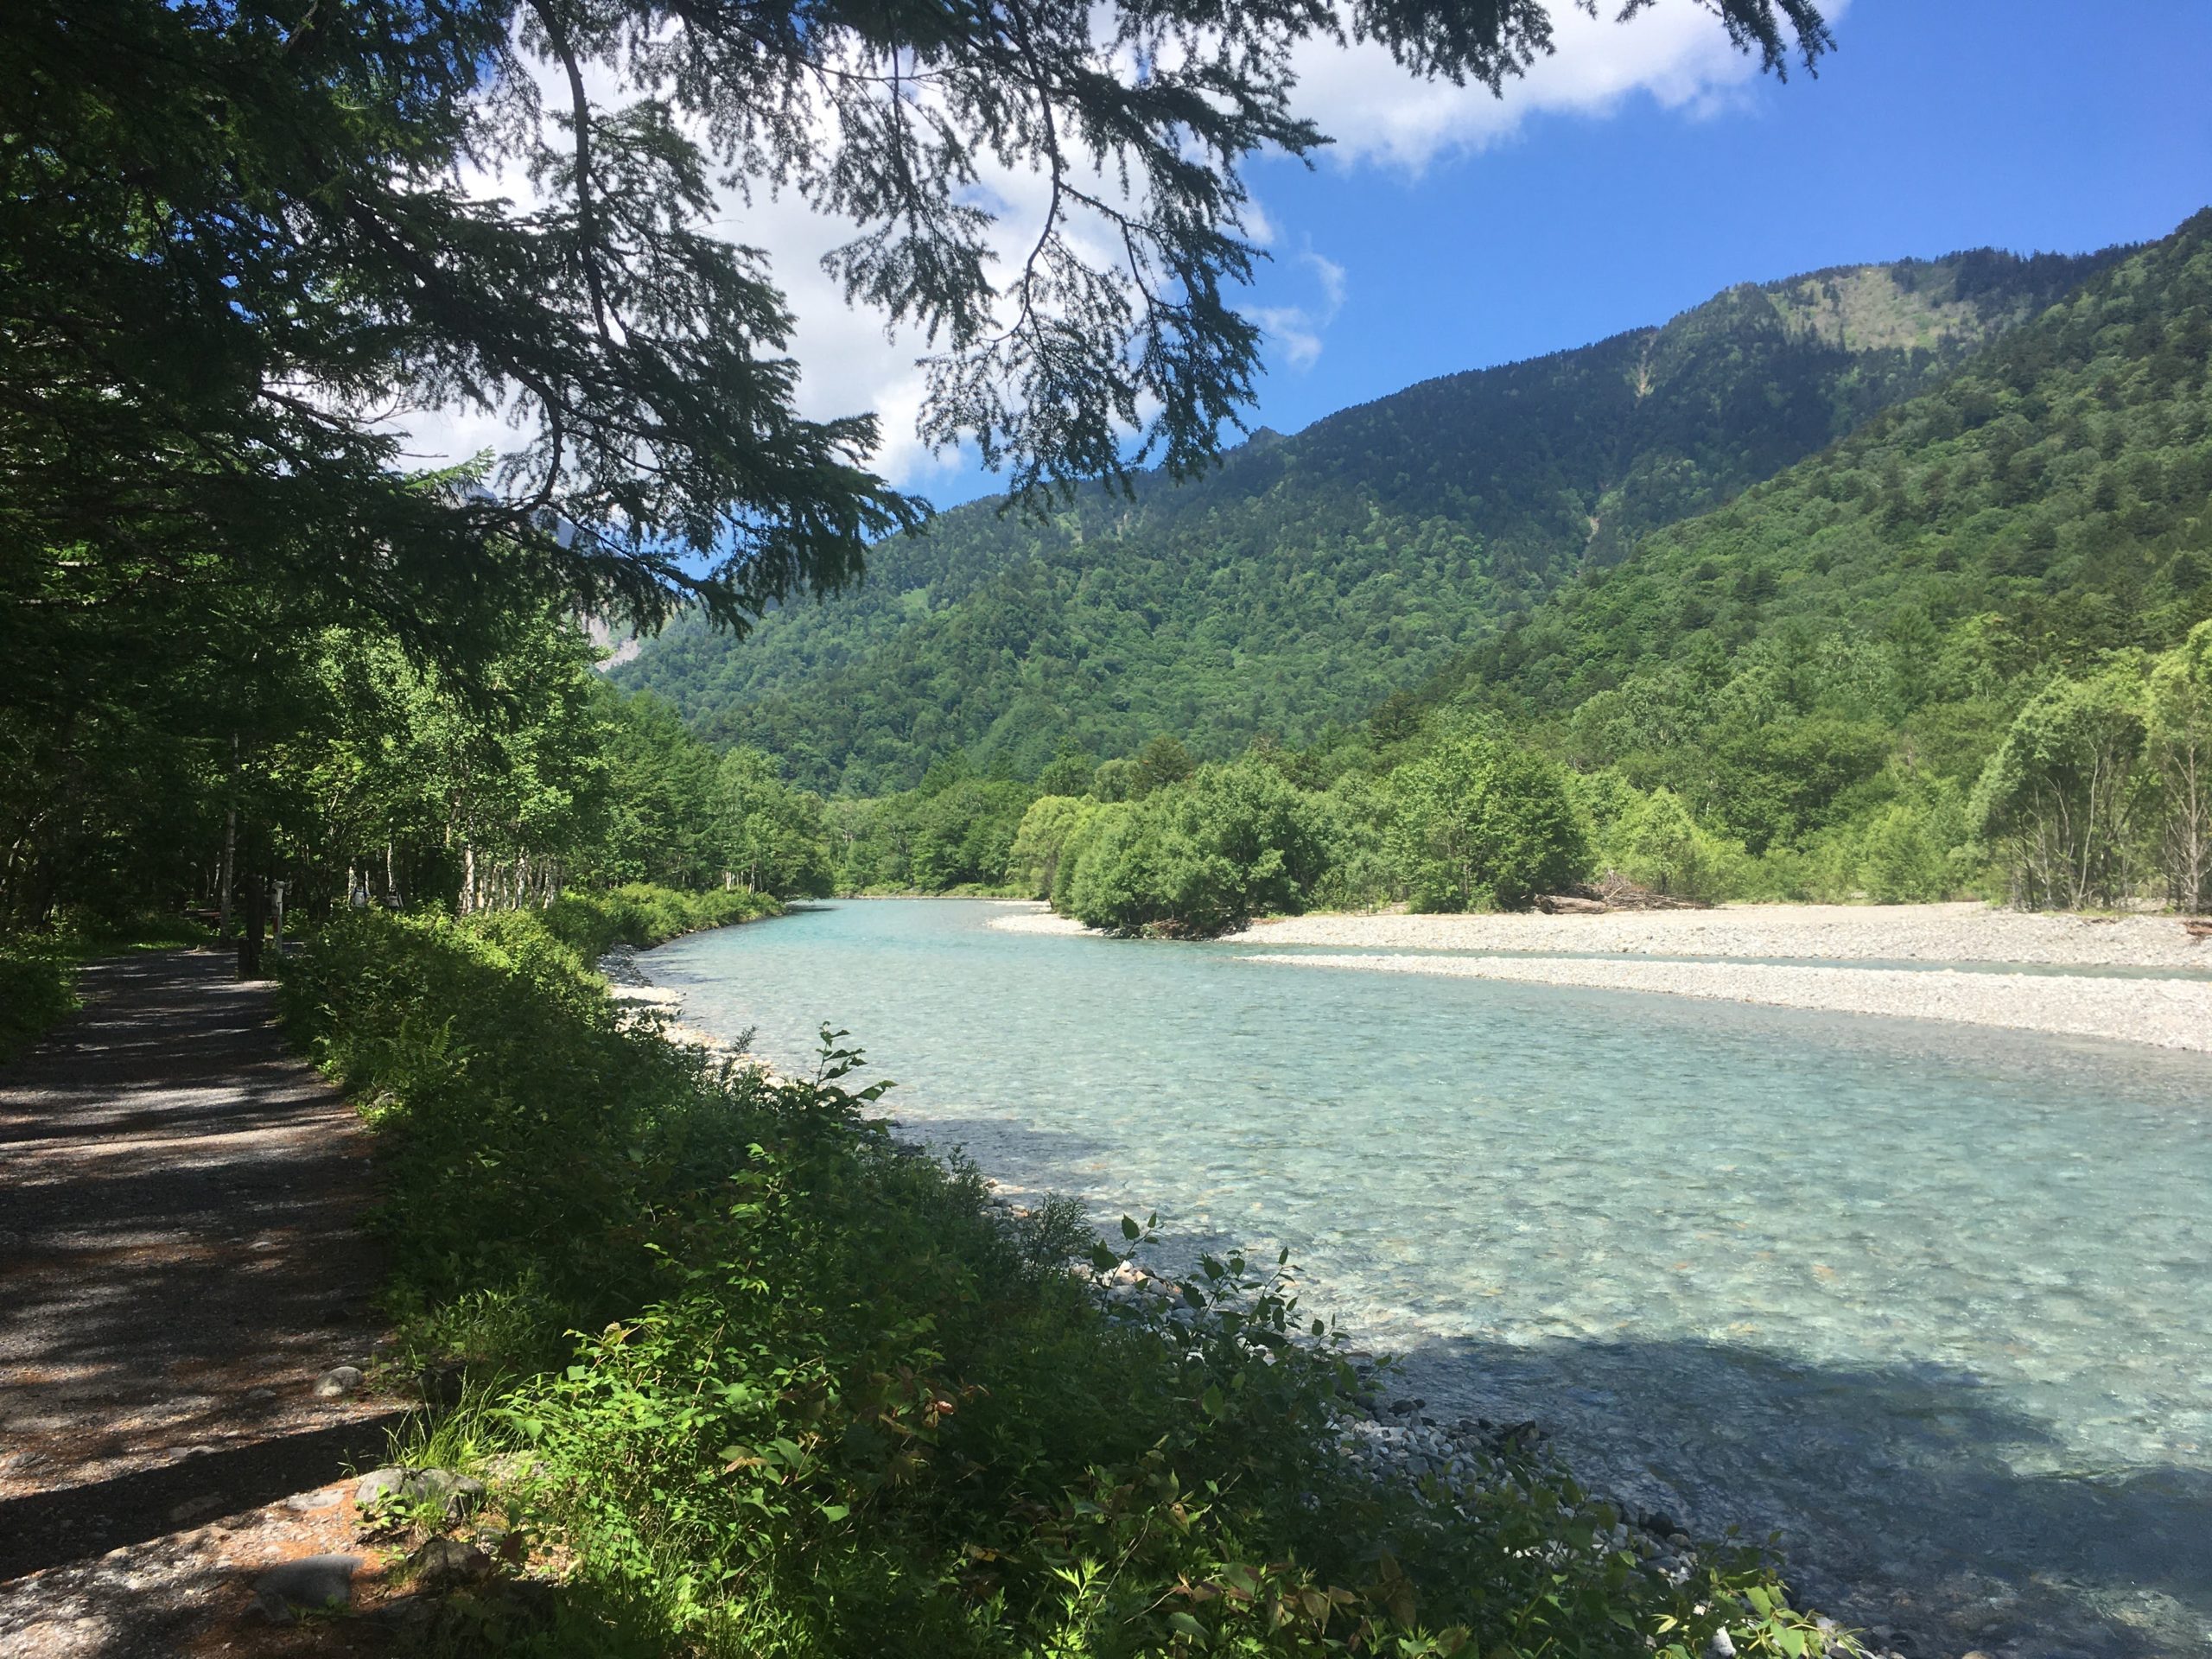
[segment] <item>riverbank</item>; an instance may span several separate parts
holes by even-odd
[[[2107,1039],[2196,1052],[2212,1052],[2212,982],[2074,975],[1758,964],[1421,955],[1335,955],[1257,954],[1246,960],[1300,967],[1449,976],[1670,995],[1815,1011],[1931,1020],[2064,1036]]]
[[[1343,1385],[1326,1388],[1306,1406],[1325,1424],[1322,1440],[1361,1480],[1451,1526],[1453,1517],[1509,1529],[1529,1491],[1581,1494],[1568,1508],[1594,1501],[1598,1543],[1641,1575],[1684,1593],[1717,1586],[1710,1548],[1690,1535],[1675,1504],[1624,1483],[1610,1492],[1592,1488],[1553,1450],[1546,1426],[1523,1416],[1483,1417],[1419,1397],[1395,1360],[1379,1361],[1376,1353],[1300,1329],[1302,1314],[1287,1322],[1285,1347],[1326,1368],[1345,1364]],[[1161,1239],[1162,1256],[1139,1251],[1076,1266],[1071,1279],[1116,1318],[1133,1318],[1171,1333],[1182,1346],[1205,1327],[1202,1307],[1164,1260],[1198,1248],[1185,1240]],[[667,1041],[705,1050],[711,1063],[734,1058],[756,1066],[771,1084],[790,1085],[726,1039],[683,1021],[684,991],[656,984],[636,953],[618,948],[596,964],[621,1004],[652,1011]],[[1067,1201],[1036,1189],[984,1179],[985,1203],[1007,1228],[1020,1234],[1074,1214]],[[1865,1643],[1846,1643],[1835,1622],[1803,1615],[1787,1634],[1798,1645],[1774,1651],[1853,1651],[1897,1659],[1890,1627]],[[916,1126],[876,1117],[902,1156],[934,1166],[926,1116]],[[1047,915],[1003,918],[1032,924],[1018,931],[1081,931],[1079,927]],[[1782,1633],[1751,1633],[1738,1631],[1760,1652]],[[1255,1274],[1235,1306],[1249,1306],[1249,1290],[1264,1290],[1269,1275]],[[1226,1272],[1243,1277],[1244,1264],[1231,1256]],[[1207,1283],[1185,1264],[1203,1294]]]
[[[1448,915],[1319,914],[1255,923],[1224,942],[1264,947],[1246,959],[1271,964],[1466,978],[1677,996],[1821,1012],[1917,1019],[2212,1052],[2212,948],[2166,916],[2098,917],[2014,912],[1972,903],[1903,906],[1745,906],[1711,910],[1554,916],[1535,913]],[[1029,934],[1077,935],[1091,931],[1039,907],[993,918],[994,929]],[[1344,955],[1281,949],[1336,945]]]
[[[1227,939],[1262,947],[1315,945],[1408,951],[1512,952],[1819,961],[1918,962],[2212,971],[2212,944],[2191,938],[2175,918],[2142,915],[2114,917],[2011,911],[1967,902],[1909,906],[1743,905],[1710,909],[1553,916],[1535,912],[1443,915],[1320,913],[1258,922]]]
[[[1262,1656],[1378,1649],[1425,1655],[1540,1645],[1566,1659],[1693,1658],[1725,1629],[1747,1650],[1820,1654],[1831,1645],[1811,1618],[1783,1610],[1770,1567],[1739,1549],[1635,1538],[1541,1462],[1476,1446],[1497,1472],[1479,1491],[1376,1484],[1335,1446],[1348,1372],[1287,1336],[1302,1321],[1269,1268],[1229,1259],[1110,1314],[1067,1268],[1071,1256],[1116,1262],[1065,1204],[1002,1210],[970,1166],[911,1154],[867,1118],[880,1089],[842,1087],[853,1055],[826,1054],[818,1077],[773,1082],[655,1038],[534,915],[476,918],[342,918],[285,970],[284,1000],[298,1033],[368,1110],[386,1170],[393,1301],[408,1364],[464,1368],[472,1390],[438,1462],[467,1474],[517,1452],[537,1472],[497,1498],[523,1533],[557,1542],[569,1569],[536,1610],[543,1650],[612,1650],[610,1619],[639,1652],[702,1645],[763,1659],[922,1650],[989,1659],[1052,1645],[1084,1651],[1230,1649]]]

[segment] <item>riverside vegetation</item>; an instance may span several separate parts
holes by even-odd
[[[715,234],[715,181],[778,186],[859,231],[831,259],[849,298],[938,341],[921,436],[970,444],[1048,515],[1103,476],[1162,499],[1166,481],[1204,475],[1255,387],[1261,331],[1230,292],[1253,264],[1240,168],[1325,140],[1290,105],[1292,62],[1349,29],[1421,74],[1498,86],[1552,47],[1544,8],[1245,6],[703,9],[464,0],[426,17],[379,8],[134,1],[0,8],[0,918],[18,1036],[65,1001],[66,940],[150,910],[205,912],[252,973],[280,899],[308,948],[284,960],[283,1004],[302,1040],[363,1101],[389,1176],[390,1301],[412,1360],[466,1369],[467,1392],[437,1433],[527,1468],[512,1497],[571,1569],[549,1605],[505,1629],[451,1634],[465,1650],[1681,1654],[1726,1626],[1754,1650],[1796,1656],[1828,1645],[1770,1573],[1729,1551],[1704,1554],[1686,1578],[1618,1547],[1611,1515],[1555,1471],[1518,1463],[1460,1493],[1369,1482],[1333,1453],[1342,1375],[1294,1310],[1283,1279],[1209,1265],[1183,1311],[1115,1315],[1065,1270],[1088,1242],[1064,1209],[1009,1220],[971,1173],[902,1155],[864,1121],[834,1049],[821,1076],[782,1083],[725,1067],[618,1018],[588,953],[771,911],[785,897],[855,884],[991,885],[1027,831],[1037,878],[1125,925],[1207,926],[1249,910],[1398,887],[1437,904],[1513,902],[1572,873],[1589,848],[1742,841],[1746,858],[1842,830],[1889,762],[1859,756],[1758,845],[1680,760],[1648,745],[1584,764],[1531,687],[1528,709],[1486,707],[1454,663],[1552,603],[1578,560],[1607,561],[1855,429],[1861,445],[1924,430],[1872,411],[1958,386],[1991,341],[2041,340],[1956,422],[1923,434],[1959,448],[1936,487],[1911,452],[1878,518],[1941,538],[1978,491],[2047,497],[2054,541],[1975,541],[1960,570],[2002,576],[1990,610],[2078,564],[2096,626],[2030,630],[1938,619],[1994,643],[1986,723],[1948,747],[1956,771],[2086,651],[2171,652],[2202,610],[2201,226],[2142,256],[1834,273],[1695,327],[1612,345],[1540,393],[1553,424],[1602,386],[1625,437],[1616,454],[1530,480],[1472,482],[1445,455],[1379,518],[1357,475],[1401,442],[1355,420],[1335,480],[1307,476],[1333,518],[1318,561],[1287,561],[1293,604],[1249,561],[1253,610],[1294,643],[1338,628],[1321,670],[1208,728],[1151,693],[1123,721],[1064,730],[1027,709],[1020,746],[945,730],[891,754],[876,774],[826,779],[804,743],[699,739],[690,707],[613,690],[594,671],[582,618],[651,629],[685,609],[769,644],[792,601],[840,593],[928,510],[871,472],[872,416],[810,420],[766,257]],[[976,158],[1128,181],[1112,259],[1069,222],[1058,193],[1024,270],[995,282]],[[1767,70],[1829,43],[1808,0],[1713,0],[1726,30]],[[429,474],[410,465],[404,428],[424,410],[503,417],[518,435],[505,452]],[[1868,680],[1853,632],[1779,730],[1802,739]],[[1717,611],[1656,613],[1654,647],[1720,674],[1737,638],[1700,642]],[[1353,702],[1237,760],[1302,694],[1340,683]],[[1440,572],[1468,577],[1465,615],[1400,605]],[[1713,378],[1751,319],[1774,376]],[[976,640],[981,690],[1022,672],[1012,639]],[[2144,803],[2161,761],[2132,773],[2131,836],[2167,824]],[[2043,308],[2084,278],[2073,332],[2044,330]],[[1766,578],[1716,565],[1729,602],[1763,603]],[[2056,891],[2057,852],[2039,848],[2024,896]],[[1478,495],[1503,504],[1473,537],[1453,518]],[[527,176],[522,204],[455,181]],[[825,793],[856,780],[880,798],[856,806]]]
[[[880,1091],[849,1082],[856,1058],[826,1032],[817,1074],[785,1081],[679,1046],[617,1012],[580,950],[606,938],[604,918],[563,907],[468,917],[339,917],[285,972],[283,1001],[303,1041],[367,1107],[391,1185],[382,1219],[407,1363],[467,1366],[466,1405],[440,1433],[448,1459],[528,1473],[507,1495],[516,1521],[570,1548],[574,1567],[549,1602],[522,1613],[487,1601],[456,1643],[518,1652],[995,1655],[1186,1653],[1699,1655],[1725,1626],[1738,1651],[1796,1656],[1846,1645],[1799,1612],[1755,1551],[1703,1548],[1670,1574],[1628,1548],[1616,1514],[1552,1466],[1504,1452],[1465,1486],[1378,1480],[1337,1447],[1336,1414],[1357,1384],[1333,1342],[1300,1311],[1287,1268],[1207,1259],[1172,1301],[1104,1301],[1069,1262],[1120,1263],[1067,1205],[1018,1215],[993,1206],[973,1169],[904,1154],[865,1109]]]
[[[967,734],[901,793],[829,804],[845,887],[1032,893],[1097,926],[1206,931],[1264,912],[1406,901],[1425,909],[1513,905],[1606,868],[1682,898],[1919,900],[1974,893],[2031,906],[2212,906],[2212,213],[2198,214],[2162,243],[2075,265],[1993,261],[1855,275],[1899,305],[1938,282],[2011,298],[2018,307],[1943,354],[1909,353],[1870,390],[1851,353],[1791,359],[1790,304],[1840,293],[1834,279],[1739,291],[1660,333],[1642,374],[1707,386],[1712,359],[1749,352],[1835,424],[1840,385],[1866,392],[1858,429],[1717,509],[1660,525],[1507,604],[1478,582],[1455,612],[1476,641],[1350,725],[1325,721],[1326,696],[1298,694],[1306,740],[1270,737],[1271,703],[1239,728],[1217,649],[1168,643],[1143,674],[1114,629],[1236,626],[1205,570],[1264,572],[1326,610],[1353,604],[1325,567],[1201,555],[1342,530],[1299,517],[1325,482],[1359,499],[1384,487],[1347,434],[1398,430],[1413,456],[1484,437],[1538,369],[1586,393],[1622,366],[1612,346],[1414,390],[1231,467],[1204,498],[1145,494],[1119,531],[1090,510],[1023,547],[971,515],[938,529],[872,607],[784,613],[728,672],[681,628],[628,672],[677,696],[700,726],[777,741],[803,775],[880,780],[919,760],[901,732]],[[1340,677],[1321,612],[1280,634],[1256,609],[1291,686]],[[1489,497],[1464,502],[1470,571],[1492,571],[1527,536],[1484,524]],[[1391,588],[1389,639],[1457,579],[1424,568]],[[1084,566],[1081,604],[1025,618],[1026,596],[1065,559]],[[1102,761],[1090,741],[1172,716],[1180,723]],[[1232,680],[1275,683],[1249,642],[1235,646]],[[1625,467],[1624,491],[1660,463],[1623,461],[1612,439],[1588,464]],[[934,700],[952,724],[882,702],[894,693]],[[1724,421],[1699,453],[1751,455]],[[1103,680],[1056,678],[1074,660],[1125,668]],[[1123,591],[1173,568],[1185,587]],[[1404,525],[1384,537],[1402,552],[1421,539]],[[1446,433],[1424,441],[1420,410]]]

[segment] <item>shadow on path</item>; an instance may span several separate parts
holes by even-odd
[[[315,1398],[314,1379],[334,1364],[365,1363],[374,1337],[370,1300],[380,1271],[359,1230],[372,1193],[367,1137],[350,1108],[282,1041],[268,985],[236,983],[226,954],[184,950],[111,960],[85,969],[83,1013],[0,1072],[0,1580],[154,1536],[203,1516],[319,1484],[379,1450],[391,1402]]]

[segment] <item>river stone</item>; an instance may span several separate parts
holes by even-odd
[[[364,1372],[359,1368],[346,1363],[333,1368],[318,1377],[314,1386],[314,1392],[317,1398],[328,1399],[339,1398],[358,1391],[365,1381]]]
[[[429,1540],[410,1558],[410,1566],[417,1584],[427,1592],[435,1593],[459,1584],[473,1582],[490,1575],[493,1567],[492,1558],[480,1547],[442,1534]]]
[[[1735,1659],[1737,1650],[1731,1637],[1725,1629],[1715,1632],[1707,1644],[1707,1652],[1711,1659]]]
[[[479,1478],[432,1467],[412,1473],[401,1488],[403,1498],[410,1503],[442,1502],[450,1522],[464,1518],[479,1506],[487,1492],[484,1483]]]
[[[363,1564],[362,1557],[345,1554],[320,1554],[283,1562],[264,1572],[256,1582],[257,1593],[265,1605],[282,1605],[316,1608],[351,1605],[353,1577]]]
[[[397,1497],[409,1477],[410,1471],[399,1466],[386,1466],[373,1471],[359,1482],[354,1491],[354,1501],[360,1507],[368,1508],[385,1499]]]

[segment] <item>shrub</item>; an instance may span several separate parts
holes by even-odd
[[[1312,802],[1270,766],[1250,760],[1202,768],[1187,784],[1163,788],[1138,803],[1102,809],[1069,853],[1074,866],[1067,887],[1067,911],[1088,925],[1122,933],[1154,931],[1206,937],[1228,930],[1260,913],[1299,910],[1325,867],[1325,852]]]
[[[531,1650],[789,1656],[1059,1656],[1542,1653],[1565,1659],[1689,1659],[1726,1620],[1741,1650],[1819,1655],[1826,1643],[1750,1555],[1713,1551],[1675,1584],[1619,1547],[1612,1514],[1552,1469],[1506,1463],[1467,1491],[1374,1484],[1334,1450],[1330,1408],[1352,1380],[1300,1312],[1285,1266],[1202,1258],[1172,1296],[1110,1311],[1065,1269],[1072,1236],[1065,1205],[1021,1219],[995,1211],[972,1169],[900,1154],[843,1081],[856,1057],[828,1041],[816,1077],[787,1084],[719,1066],[621,1024],[575,949],[527,911],[472,919],[342,917],[284,975],[286,1009],[332,1071],[372,1102],[388,1181],[394,1300],[417,1352],[434,1341],[476,1362],[465,1408],[491,1444],[528,1449],[538,1477],[509,1500],[524,1532],[556,1535],[573,1563]]]
[[[1697,824],[1678,797],[1662,786],[1621,816],[1607,849],[1607,863],[1630,880],[1668,896],[1710,902],[1734,896],[1750,877],[1741,845],[1719,839]]]
[[[1068,796],[1047,794],[1033,803],[1022,817],[1013,843],[1008,861],[1008,878],[1020,881],[1034,897],[1049,899],[1056,884],[1063,856],[1089,808],[1084,800]]]
[[[33,1044],[48,1028],[79,1006],[73,987],[76,957],[62,941],[38,936],[0,937],[0,1062]]]
[[[1560,890],[1585,874],[1590,855],[1582,822],[1557,764],[1476,729],[1446,735],[1430,752],[1391,774],[1393,804],[1389,845],[1403,885],[1418,908],[1434,911],[1526,907],[1538,893]]]
[[[781,913],[781,903],[768,893],[739,889],[688,893],[650,884],[632,883],[605,893],[576,892],[565,894],[539,912],[549,931],[592,962],[618,942],[645,948],[690,933]]]

